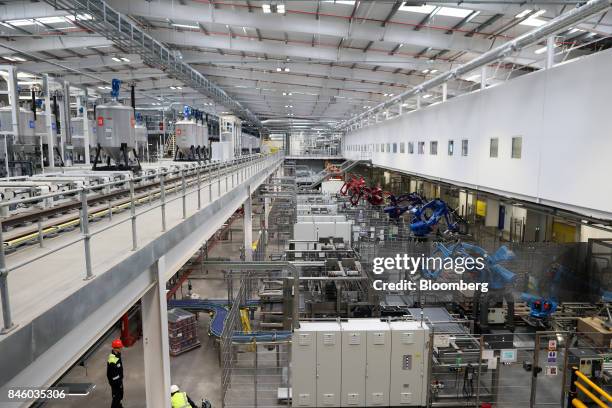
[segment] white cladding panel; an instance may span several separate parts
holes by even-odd
[[[612,164],[607,153],[612,151],[612,123],[609,119],[609,98],[612,93],[612,81],[608,80],[612,61],[612,50],[606,50],[580,59],[522,76],[502,84],[451,99],[347,134],[343,141],[346,158],[359,159],[363,153],[359,149],[347,151],[347,147],[366,145],[370,148],[373,164],[524,199],[565,208],[598,217],[612,218],[612,189],[603,189],[596,186],[597,175],[608,174],[612,171]],[[522,137],[521,158],[511,158],[512,137]],[[376,143],[397,144],[397,153],[377,151]],[[490,158],[490,138],[498,138],[498,158]],[[430,141],[438,141],[437,154],[431,155]],[[462,156],[462,140],[468,140],[468,155]],[[454,141],[454,152],[451,156],[447,152],[449,140]],[[573,106],[571,115],[562,116],[569,103]],[[425,143],[424,154],[418,154],[418,145],[421,141]],[[414,143],[414,154],[408,154],[408,142]],[[581,183],[572,183],[567,180],[586,180]],[[400,143],[404,143],[404,153],[400,153]]]
[[[346,407],[357,406],[365,406],[366,361],[366,354],[367,348],[366,337],[366,333],[362,328],[348,322],[342,322],[342,369],[341,404]]]
[[[297,329],[293,335],[292,350],[292,397],[294,407],[316,407],[316,332],[304,331]]]
[[[426,344],[428,340],[428,329],[424,324],[422,328],[419,322],[391,322],[392,350],[391,355],[390,386],[390,406],[424,406],[426,402],[427,390],[426,384],[427,374],[427,361],[425,357]]]
[[[374,326],[367,330],[367,362],[366,385],[366,406],[389,406],[389,401],[391,339],[391,331],[381,329],[383,328]]]
[[[317,332],[317,407],[336,407],[340,406],[341,385],[341,334],[339,325],[336,324],[337,327]]]
[[[343,222],[323,222],[311,223],[313,222],[297,223],[294,224],[294,240],[301,240],[318,241],[319,238],[335,237],[339,238],[343,238],[346,245],[350,245],[351,239],[351,234],[352,222],[347,221]]]

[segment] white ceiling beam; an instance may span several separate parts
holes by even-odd
[[[81,58],[74,57],[63,59],[48,59],[44,61],[23,63],[19,66],[22,70],[45,73],[55,73],[66,72],[66,69],[54,64],[59,64],[65,67],[77,70],[90,69],[99,69],[105,67],[121,67],[127,65],[133,66],[143,64],[139,55],[135,54],[121,54],[120,56],[129,59],[131,62],[117,62],[112,59],[115,55],[109,55],[105,56],[99,55],[93,55]]]
[[[87,49],[85,48],[113,45],[111,41],[97,35],[83,36],[73,36],[68,35],[64,36],[35,38],[19,38],[19,40],[14,42],[6,43],[7,46],[18,49],[22,52],[26,53],[44,51],[51,51],[59,49]],[[0,42],[0,56],[15,54],[15,52],[7,48],[3,47],[4,42]]]
[[[316,60],[365,64],[376,66],[382,66],[390,68],[415,69],[420,70],[433,67],[442,70],[450,69],[450,64],[441,60],[431,61],[396,54],[391,56],[386,52],[379,52],[369,51],[364,54],[361,50],[312,47],[304,45],[286,44],[281,41],[276,42],[264,41],[252,41],[240,38],[219,37],[207,36],[198,32],[177,31],[165,29],[153,29],[150,33],[160,41],[181,46],[185,46],[259,53],[263,54],[287,56],[297,58],[310,58]]]

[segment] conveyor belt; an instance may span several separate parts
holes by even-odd
[[[209,329],[209,333],[216,337],[221,337],[228,312],[227,306],[228,304],[227,300],[213,299],[184,299],[182,300],[172,300],[168,301],[168,307],[171,308],[177,307],[185,310],[199,312],[209,312],[213,313]],[[291,332],[287,331],[271,332],[268,331],[264,332],[257,332],[249,333],[237,332],[233,334],[232,341],[246,343],[255,341],[264,342],[271,342],[283,340],[287,340],[291,338]],[[246,306],[251,307],[259,304],[259,300],[248,300]]]

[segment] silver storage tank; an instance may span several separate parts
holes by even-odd
[[[129,152],[136,148],[134,125],[135,125],[134,114],[132,107],[126,106],[114,100],[105,105],[100,105],[96,107],[97,119],[97,123],[96,138],[103,151],[111,157],[116,162],[123,162],[121,148],[124,143],[127,147]]]
[[[193,154],[195,154],[195,150],[200,146],[200,140],[198,136],[198,127],[194,119],[190,119],[177,121],[175,125],[175,139],[178,150],[185,156],[189,158],[193,158],[191,149],[193,146]]]
[[[18,136],[14,139],[16,143],[24,145],[29,144],[36,144],[38,143],[35,136],[35,123],[32,111],[24,108],[19,108],[19,123]],[[0,132],[13,132],[12,122],[11,106],[0,108]]]

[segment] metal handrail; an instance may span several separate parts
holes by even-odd
[[[225,176],[226,184],[226,193],[229,189],[228,179],[231,173],[232,179],[232,188],[235,187],[234,180],[235,173],[239,185],[241,173],[243,182],[256,171],[261,170],[264,163],[272,165],[282,160],[282,152],[270,155],[260,155],[237,159],[211,167],[210,165],[200,165],[191,169],[182,169],[178,171],[181,175],[181,179],[171,187],[166,188],[164,181],[167,175],[176,174],[177,171],[163,171],[157,174],[160,178],[160,188],[159,193],[152,191],[152,195],[159,194],[159,202],[141,211],[136,211],[137,199],[133,192],[134,182],[151,177],[141,176],[127,180],[105,183],[105,186],[110,186],[130,183],[130,216],[118,220],[93,232],[89,232],[89,220],[87,196],[87,191],[98,189],[103,185],[97,185],[93,187],[84,187],[52,194],[47,194],[45,198],[64,196],[70,192],[80,194],[82,235],[79,237],[43,253],[32,257],[17,264],[7,267],[2,225],[0,220],[0,299],[2,303],[3,315],[3,328],[0,333],[3,334],[15,328],[11,316],[7,277],[9,273],[82,241],[84,245],[86,272],[85,280],[94,278],[91,265],[90,242],[91,238],[104,232],[130,221],[132,225],[132,234],[133,250],[138,250],[136,220],[142,215],[159,208],[162,210],[162,232],[166,231],[165,212],[166,205],[178,200],[183,200],[183,219],[186,218],[186,200],[188,196],[196,193],[200,196],[203,188],[209,187],[209,200],[212,201],[212,186],[217,181],[218,189],[218,199],[221,195],[221,181]],[[0,203],[0,207],[17,203],[40,201],[42,196],[38,196],[33,198],[24,200],[16,200]],[[193,174],[194,170],[198,180],[189,182],[189,191],[185,178],[186,174]],[[172,199],[166,200],[166,193],[173,190],[177,193]],[[43,233],[39,221],[39,241],[42,248]],[[203,174],[199,171],[204,168],[211,170]],[[199,198],[197,210],[201,209],[201,201]],[[206,182],[202,183],[202,174]],[[197,188],[191,188],[195,184]]]

